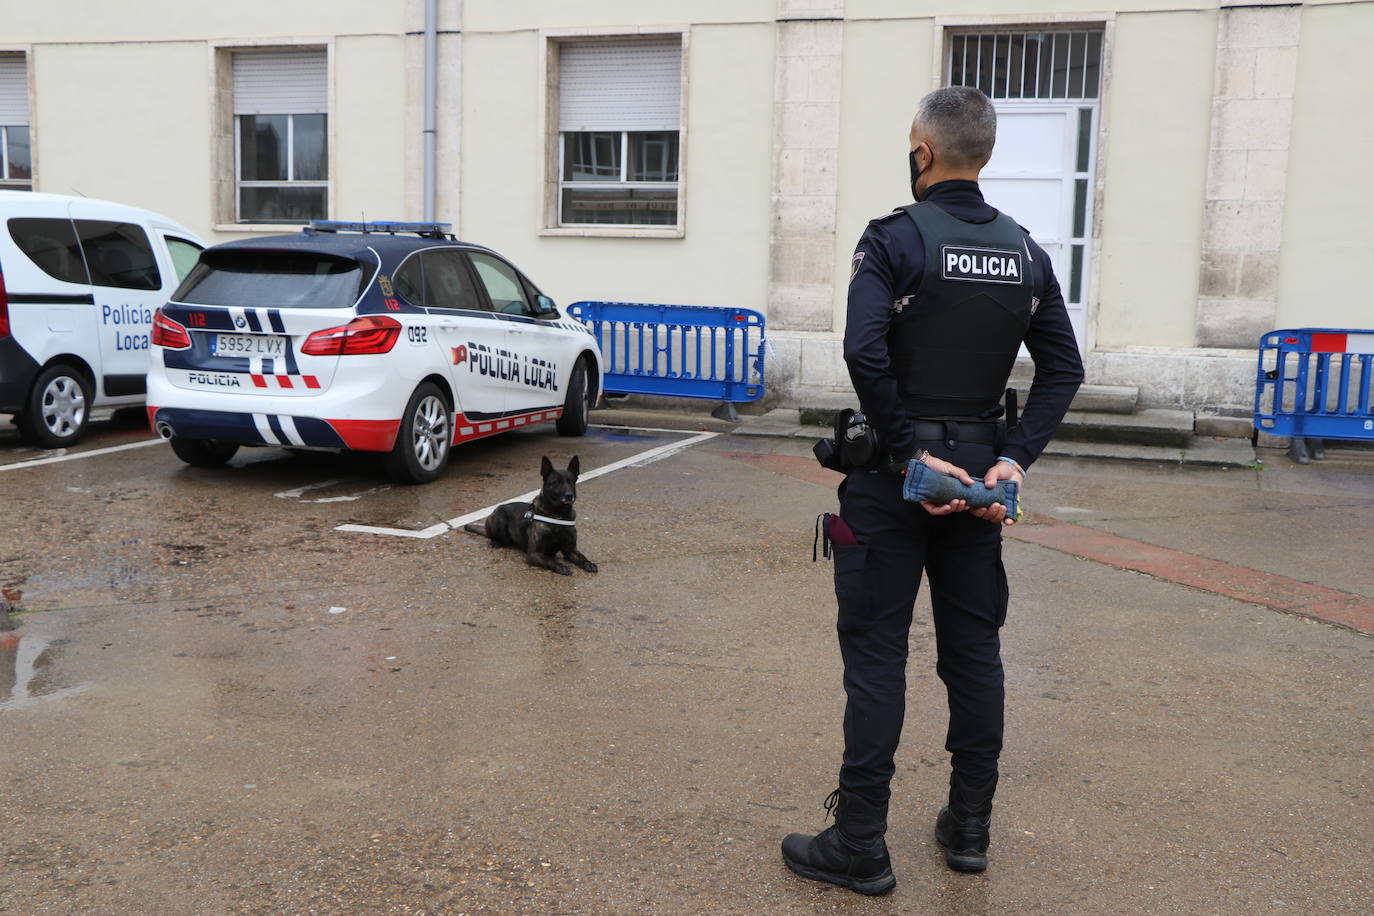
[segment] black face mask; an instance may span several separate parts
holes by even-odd
[[[917,149],[909,150],[909,160],[910,182],[913,197],[918,203],[921,199],[920,195],[916,188],[917,181],[924,170],[918,165],[917,156],[918,145]],[[933,163],[933,151],[928,147],[932,165]]]

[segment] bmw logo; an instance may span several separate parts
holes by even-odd
[[[237,317],[235,320],[236,327],[240,328],[244,328],[246,325],[246,319],[242,317]]]

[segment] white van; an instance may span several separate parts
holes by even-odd
[[[138,405],[144,401],[153,315],[196,263],[204,242],[180,224],[147,210],[93,199],[17,191],[0,191],[0,414],[11,413],[21,429],[45,448],[66,447],[81,438],[93,407]]]

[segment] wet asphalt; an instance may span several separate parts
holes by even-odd
[[[1109,543],[1094,559],[1009,536],[1005,551],[1013,598],[1003,640],[1008,679],[1008,729],[987,874],[948,872],[930,834],[947,778],[944,705],[925,595],[912,626],[908,710],[888,834],[898,889],[875,900],[794,877],[778,860],[784,832],[819,829],[840,759],[842,696],[829,567],[811,559],[815,515],[835,508],[834,478],[809,459],[809,442],[729,436],[729,425],[691,415],[605,411],[586,439],[559,438],[548,425],[465,446],[435,485],[392,487],[368,458],[243,451],[226,469],[189,469],[135,422],[103,424],[75,452],[135,446],[59,463],[11,466],[52,455],[29,450],[0,423],[0,583],[19,626],[0,635],[0,913],[425,913],[1359,914],[1374,911],[1374,639],[1358,631],[1235,598],[1228,583],[1267,574],[1341,593],[1357,619],[1374,619],[1374,459],[1348,451],[1303,469],[1270,452],[1264,469],[1218,471],[1045,459],[1032,470],[1023,532],[1071,531]],[[705,431],[721,435],[584,482],[579,489],[579,545],[602,571],[558,577],[459,530],[424,539],[338,530],[340,524],[417,531],[534,489],[541,455],[592,471]],[[1172,548],[1183,576],[1193,557],[1226,571],[1214,589],[1132,570],[1132,544]]]

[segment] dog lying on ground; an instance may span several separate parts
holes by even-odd
[[[529,565],[545,568],[562,575],[571,575],[571,568],[557,559],[559,553],[569,562],[591,573],[598,572],[598,567],[577,549],[574,504],[576,497],[576,482],[580,472],[578,456],[572,458],[566,471],[556,471],[548,457],[544,456],[541,463],[542,488],[532,503],[512,502],[497,507],[486,519],[464,525],[466,531],[487,536],[491,547],[510,546],[522,550]]]

